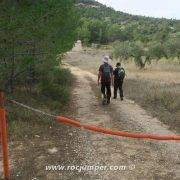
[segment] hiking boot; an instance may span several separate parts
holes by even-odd
[[[105,98],[103,98],[102,103],[104,106],[107,102],[107,99]]]
[[[110,99],[107,99],[107,104],[110,104]]]

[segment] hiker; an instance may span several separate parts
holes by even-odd
[[[103,95],[103,104],[107,103],[108,104],[110,103],[111,93],[111,83],[113,86],[113,69],[111,65],[110,64],[110,58],[107,56],[106,55],[103,59],[103,64],[99,67],[98,80],[98,85],[99,85],[101,81],[101,91]]]
[[[123,89],[122,85],[123,87],[123,83],[126,73],[125,75],[125,71],[124,68],[121,67],[121,63],[117,63],[116,66],[116,67],[113,73],[114,75],[114,99],[118,98],[117,97],[117,92],[119,89],[120,95],[120,99],[123,100]]]

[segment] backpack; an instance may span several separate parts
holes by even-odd
[[[118,80],[123,80],[125,76],[125,72],[124,68],[118,68],[117,75]]]
[[[111,73],[110,66],[108,64],[104,64],[103,67],[103,78],[105,82],[111,81]]]

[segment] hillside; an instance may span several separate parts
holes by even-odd
[[[143,16],[133,15],[119,11],[117,11],[110,7],[108,7],[94,0],[76,0],[76,6],[80,8],[84,7],[83,8],[84,12],[83,16],[84,15],[87,17],[92,17],[104,20],[108,17],[109,17],[112,22],[116,23],[120,23],[120,24],[124,21],[128,22],[132,21],[143,20],[150,20],[150,19],[155,21],[156,22],[166,22],[170,24],[168,25],[175,25],[180,22],[179,20],[168,19],[162,18],[156,18]],[[88,11],[92,11],[96,12],[94,15],[93,13],[88,15]],[[97,16],[100,15],[102,16]]]
[[[90,38],[89,43],[96,42],[100,39],[100,43],[106,43],[110,41],[119,40],[138,40],[143,42],[147,42],[157,38],[157,36],[160,38],[166,36],[175,36],[179,35],[180,31],[180,20],[172,20],[161,18],[156,18],[132,15],[118,11],[106,6],[99,3],[93,0],[76,0],[76,6],[80,12],[82,23],[82,30],[80,36],[83,41],[87,41],[88,36],[92,36],[87,32],[85,32],[85,29],[93,24],[101,24],[102,29],[106,32],[101,31],[100,34],[101,37],[104,36],[103,40],[99,37],[100,38]],[[96,25],[96,30],[98,26]]]

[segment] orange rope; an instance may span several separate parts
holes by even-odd
[[[105,134],[119,136],[123,137],[136,138],[148,139],[159,140],[180,140],[180,136],[176,135],[159,135],[153,134],[137,133],[133,133],[122,131],[120,131],[108,129],[103,128],[92,125],[86,125],[82,124],[79,122],[75,120],[70,119],[62,116],[57,116],[56,119],[59,122],[69,125],[74,126],[78,128],[83,128],[88,130]]]

